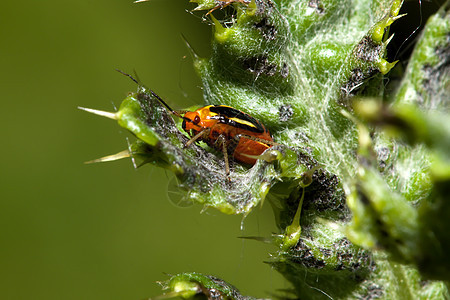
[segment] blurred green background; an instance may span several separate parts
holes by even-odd
[[[143,299],[161,294],[161,290],[156,281],[167,279],[166,273],[197,271],[218,276],[239,287],[243,294],[267,298],[275,289],[288,287],[279,274],[263,263],[275,249],[269,245],[236,238],[240,236],[267,236],[276,231],[272,211],[267,203],[244,220],[241,231],[242,216],[227,216],[211,210],[201,213],[202,207],[179,208],[173,205],[167,197],[167,185],[171,175],[160,169],[147,165],[135,171],[129,159],[108,163],[87,165],[83,162],[126,149],[128,134],[112,121],[76,109],[81,106],[113,111],[129,91],[137,89],[132,81],[116,72],[116,68],[132,73],[135,69],[141,80],[176,108],[202,103],[201,84],[193,70],[189,54],[180,36],[184,35],[201,56],[208,56],[211,27],[201,20],[201,15],[185,12],[195,7],[186,0],[153,0],[147,3],[133,4],[131,0],[109,1],[26,1],[3,1],[0,5],[0,86],[2,106],[1,189],[0,212],[0,299]]]

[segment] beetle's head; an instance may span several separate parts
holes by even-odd
[[[201,118],[198,112],[197,111],[191,112],[189,111],[185,113],[183,117],[182,127],[188,134],[192,129],[194,133],[198,132],[202,130],[201,122]]]

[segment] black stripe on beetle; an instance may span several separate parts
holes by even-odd
[[[242,112],[238,110],[228,106],[219,105],[209,106],[210,111],[219,115],[215,116],[211,116],[210,119],[216,119],[220,122],[234,127],[247,130],[252,132],[259,133],[264,133],[265,129],[259,121],[249,115]]]

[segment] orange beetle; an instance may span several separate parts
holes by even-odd
[[[264,151],[273,146],[279,144],[274,142],[270,133],[263,124],[251,116],[243,112],[229,106],[221,105],[211,105],[200,108],[194,111],[175,111],[161,98],[154,92],[150,89],[144,88],[148,91],[156,98],[173,114],[183,119],[182,128],[189,134],[190,138],[185,147],[197,141],[203,141],[211,147],[222,151],[224,156],[226,172],[228,179],[230,171],[228,155],[232,155],[237,161],[251,165],[255,164],[257,159]],[[143,87],[138,81],[128,74],[118,70],[121,73],[129,77],[140,86]]]
[[[217,149],[221,146],[226,146],[227,154],[232,154],[237,161],[253,165],[256,163],[257,156],[261,155],[264,151],[275,144],[270,133],[261,122],[243,112],[229,106],[221,105],[210,105],[198,109],[192,112],[188,111],[184,113],[182,127],[192,138],[187,145],[197,140],[202,140],[210,146]]]
[[[228,155],[232,155],[237,161],[253,165],[257,159],[264,151],[273,146],[278,144],[274,142],[270,133],[263,124],[251,116],[243,112],[229,106],[221,105],[211,105],[200,108],[195,111],[175,111],[163,100],[155,93],[149,89],[153,96],[154,96],[175,115],[183,119],[182,127],[188,134],[192,138],[184,145],[187,146],[197,141],[203,141],[210,146],[223,152],[225,163],[226,174],[229,180],[229,160]]]

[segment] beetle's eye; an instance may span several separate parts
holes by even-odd
[[[194,124],[198,124],[200,121],[200,117],[198,116],[196,116],[193,121]]]

